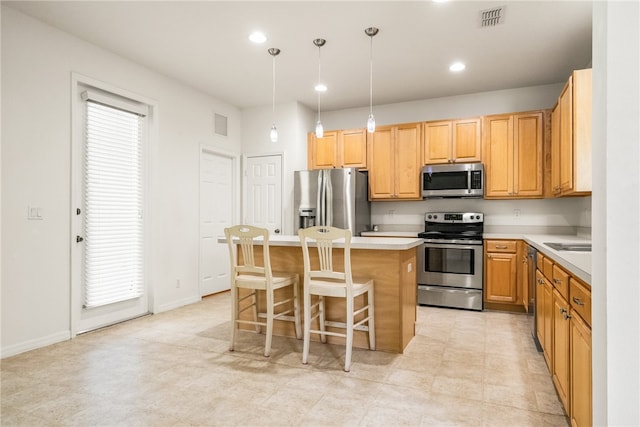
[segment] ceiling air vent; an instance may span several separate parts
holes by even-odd
[[[504,23],[504,18],[505,6],[497,7],[480,11],[481,27],[491,27]]]

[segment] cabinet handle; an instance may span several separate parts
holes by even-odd
[[[554,278],[553,280],[554,284],[562,284],[562,281]]]
[[[584,306],[584,302],[582,302],[579,298],[575,297],[573,297],[573,302],[580,306]]]
[[[540,285],[543,285],[544,283],[545,282],[541,279],[537,279],[537,283]]]
[[[505,245],[496,245],[496,247],[495,245],[496,249],[505,249],[509,248]]]

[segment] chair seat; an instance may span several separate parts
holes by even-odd
[[[264,276],[256,276],[248,274],[241,274],[236,277],[236,286],[243,288],[254,289],[266,289],[266,281]],[[290,285],[298,279],[297,274],[278,273],[274,273],[272,280],[273,289],[279,289]]]
[[[346,297],[346,286],[340,283],[333,282],[314,279],[310,279],[308,284],[311,293],[315,295],[320,295],[332,297]],[[373,286],[373,280],[369,280],[365,282],[353,282],[353,291],[354,297],[368,292]]]

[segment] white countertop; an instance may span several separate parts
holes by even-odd
[[[358,237],[354,236],[351,240],[351,249],[358,249],[385,250],[399,250],[397,251],[407,250],[418,246],[423,243],[423,239],[412,237]],[[300,247],[301,245],[298,235],[269,235],[269,246],[287,246]],[[227,243],[226,238],[223,236],[218,236],[218,243]],[[336,244],[336,247],[341,247],[341,244]]]
[[[368,231],[360,233],[362,237],[400,237],[413,238],[417,238],[419,232],[403,231]]]
[[[591,243],[590,239],[574,235],[527,234],[516,234],[484,233],[484,239],[522,239],[542,253],[560,265],[570,273],[591,285],[591,270],[592,252],[564,251],[557,251],[545,245],[544,243],[552,242],[563,243]]]

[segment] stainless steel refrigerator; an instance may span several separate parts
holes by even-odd
[[[295,235],[300,228],[305,228],[317,225],[328,225],[351,230],[353,236],[359,236],[361,232],[370,230],[371,222],[370,203],[368,199],[368,173],[354,168],[345,168],[343,169],[329,169],[298,171],[294,172],[294,231]]]

